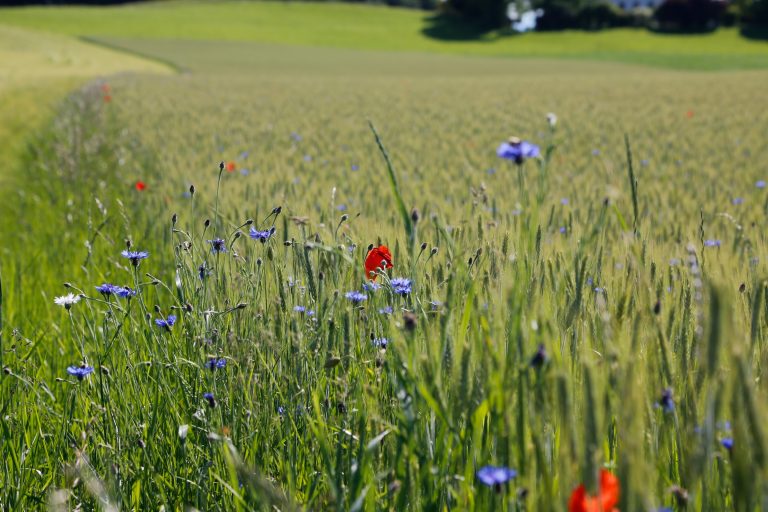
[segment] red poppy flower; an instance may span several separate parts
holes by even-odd
[[[694,111],[692,110],[688,110],[686,114],[687,118],[693,118],[694,116]]]
[[[383,246],[375,247],[369,251],[365,261],[365,265],[366,277],[375,281],[377,276],[375,273],[378,268],[388,269],[393,267],[391,254],[387,246],[381,245]]]
[[[137,181],[135,185],[136,190],[139,191],[144,191],[146,187],[146,184],[142,181]]]
[[[109,93],[111,89],[109,85],[110,84],[105,83],[101,85],[101,89],[104,94]]]
[[[228,172],[232,172],[235,170],[236,166],[235,162],[230,161],[230,162],[227,163],[226,168]]]
[[[600,476],[599,491],[597,496],[593,497],[588,495],[583,484],[574,489],[568,503],[568,512],[618,512],[615,507],[619,500],[620,490],[619,480],[613,474],[606,470],[600,470]]]
[[[103,100],[106,104],[107,103],[111,102],[112,97],[110,97],[112,96],[107,94],[103,96]]]

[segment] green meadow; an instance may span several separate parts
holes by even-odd
[[[427,13],[359,5],[280,3],[162,2],[111,8],[0,9],[0,153],[8,163],[0,172],[0,432],[0,510],[586,510],[568,501],[579,484],[595,497],[601,469],[615,474],[621,489],[616,508],[622,511],[760,511],[768,506],[767,390],[762,371],[768,363],[768,241],[767,46],[726,30],[703,36],[663,36],[629,30],[513,36],[489,33],[475,40],[441,41],[426,34]],[[512,135],[539,145],[540,155],[518,163],[497,157],[496,148]],[[370,246],[388,245],[393,266],[370,282],[363,266]],[[477,473],[487,465],[513,469],[504,483],[488,486]],[[53,302],[72,293],[66,308]]]

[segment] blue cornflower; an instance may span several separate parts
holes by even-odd
[[[294,142],[300,142],[302,139],[301,135],[295,132],[292,132],[291,134],[291,138],[292,138]]]
[[[158,327],[162,327],[170,330],[170,329],[175,323],[178,318],[174,315],[170,315],[166,318],[155,319],[155,323]]]
[[[725,448],[730,451],[733,449],[734,443],[734,441],[732,437],[721,438],[720,444]]]
[[[348,208],[346,204],[340,204],[336,206],[337,211],[343,212],[347,210]]]
[[[355,164],[352,164],[351,166],[351,170],[354,171],[358,171],[359,169],[359,165]]]
[[[593,149],[592,151],[592,155],[595,156],[601,155],[600,154],[600,150],[598,149]]]
[[[674,411],[675,407],[675,403],[673,397],[673,393],[671,388],[666,388],[662,391],[662,395],[656,405],[657,407],[661,407],[665,412],[670,413]]]
[[[412,283],[410,279],[404,278],[395,278],[390,281],[390,284],[394,293],[401,295],[406,295],[411,293],[412,289]]]
[[[82,365],[80,366],[69,366],[66,370],[68,374],[75,376],[80,380],[82,380],[94,371],[94,368],[91,366]]]
[[[367,296],[363,293],[358,291],[350,291],[345,294],[345,297],[349,300],[354,304],[359,304],[366,300],[367,300]]]
[[[377,348],[386,349],[388,345],[389,342],[387,338],[381,337],[383,338],[376,338],[372,339],[372,345]]]
[[[206,241],[211,245],[211,251],[215,253],[227,253],[226,243],[224,239],[217,238],[217,239],[210,240]]]
[[[732,199],[732,204],[736,206],[743,204],[744,200],[744,199],[740,197],[737,197]]]
[[[363,284],[363,287],[364,291],[368,291],[370,292],[375,291],[381,288],[381,285],[377,283],[373,282],[367,282]]]
[[[379,314],[387,315],[391,315],[393,313],[393,309],[391,306],[387,306],[378,310]]]
[[[108,283],[105,283],[99,286],[96,286],[96,290],[100,293],[106,297],[111,295],[115,293],[119,287]]]
[[[203,398],[208,402],[209,407],[214,408],[216,405],[216,401],[214,396],[212,392],[207,392],[203,394]]]
[[[227,363],[226,359],[222,358],[218,359],[214,357],[215,358],[209,358],[205,365],[209,370],[221,369],[225,368]]]
[[[127,286],[117,287],[114,292],[119,298],[129,299],[137,294],[137,291]]]
[[[307,309],[305,306],[297,305],[298,306],[294,306],[293,310],[298,313],[305,314],[310,317],[314,316],[315,315],[315,311],[311,309]]]
[[[249,237],[255,240],[258,240],[264,244],[269,238],[273,236],[276,230],[274,226],[267,230],[262,231],[258,230],[253,227],[250,228]]]
[[[756,187],[760,189],[765,188],[766,186],[766,181],[762,180],[758,180],[755,184]]]
[[[283,416],[285,413],[285,408],[282,406],[278,406],[277,409],[277,413],[279,416]]]
[[[560,202],[562,206],[563,204],[564,206],[569,204],[569,199],[567,198],[562,198]]]
[[[704,246],[707,247],[720,247],[721,245],[721,241],[716,239],[710,239],[704,241]]]
[[[148,258],[149,254],[147,251],[135,251],[123,250],[121,253],[122,256],[129,259],[134,267],[138,266],[141,260]]]
[[[562,234],[566,234],[567,232],[567,228],[563,226],[559,228],[559,232]]]
[[[477,471],[477,478],[484,484],[491,487],[495,487],[505,483],[517,476],[517,471],[506,467],[486,466]]]
[[[496,169],[494,168],[488,168],[486,171],[487,174],[490,175],[494,175],[496,173]]]
[[[526,159],[538,157],[540,154],[540,150],[538,146],[530,142],[519,139],[515,137],[511,137],[508,142],[502,143],[497,149],[497,155],[502,158],[512,160],[519,165],[523,163]]]
[[[530,366],[533,368],[538,369],[542,367],[548,360],[544,344],[539,344],[538,348],[536,352],[530,361]]]

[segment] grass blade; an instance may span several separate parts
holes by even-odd
[[[403,200],[396,174],[388,153],[373,123],[369,121],[369,126],[374,135],[378,147],[386,163],[390,183],[396,202],[398,210],[403,220],[407,237],[411,246],[415,243],[415,235],[413,222]]]

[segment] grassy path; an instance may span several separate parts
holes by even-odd
[[[50,117],[53,109],[69,91],[88,80],[101,76],[107,76],[123,72],[140,72],[169,73],[168,68],[156,63],[82,42],[67,36],[46,33],[0,24],[0,158],[4,163],[0,176],[4,199],[2,209],[12,207],[13,183],[10,179],[19,169],[19,161],[29,135]]]

